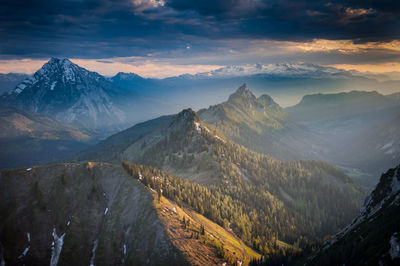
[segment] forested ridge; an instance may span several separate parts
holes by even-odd
[[[188,205],[196,211],[229,230],[231,229],[249,245],[261,252],[266,256],[273,257],[288,252],[294,252],[307,246],[312,242],[320,240],[327,234],[334,232],[335,228],[345,225],[341,220],[349,220],[352,215],[352,207],[356,208],[355,199],[351,199],[343,192],[329,193],[330,185],[322,186],[318,182],[314,184],[321,192],[309,197],[302,187],[307,187],[307,183],[313,183],[311,175],[305,177],[303,181],[298,178],[288,177],[285,182],[283,178],[281,184],[290,184],[289,180],[297,180],[285,188],[292,187],[294,191],[297,185],[299,193],[297,197],[300,202],[291,204],[280,199],[275,194],[274,188],[277,184],[272,186],[265,181],[254,179],[257,184],[249,184],[232,171],[229,180],[225,176],[230,170],[226,166],[221,165],[222,179],[220,184],[208,187],[171,175],[152,167],[123,162],[124,168],[133,176],[154,190],[180,205]],[[348,207],[342,211],[332,210],[329,216],[329,209],[335,204]],[[323,203],[319,211],[316,205],[319,199],[329,202],[330,206]],[[332,196],[339,197],[336,203],[328,200]],[[284,244],[279,240],[292,244],[292,247]],[[295,170],[291,169],[285,175],[294,173],[288,173]],[[275,172],[270,172],[272,178]],[[276,164],[277,170],[281,167]],[[346,206],[345,201],[350,202]],[[303,172],[309,171],[304,168]],[[292,190],[288,190],[294,195]],[[301,212],[305,212],[304,217]]]

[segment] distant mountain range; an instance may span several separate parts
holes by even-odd
[[[306,95],[299,104],[285,109],[289,117],[321,137],[324,140],[314,144],[322,143],[326,149],[319,149],[318,157],[328,161],[333,164],[362,170],[363,172],[348,170],[348,174],[354,174],[354,179],[359,179],[361,183],[369,189],[373,188],[377,181],[375,177],[397,162],[400,155],[400,151],[396,146],[399,141],[398,133],[399,127],[398,118],[400,114],[400,104],[393,95],[385,96],[376,92],[353,91],[347,93]]]
[[[303,95],[318,92],[336,92],[350,89],[359,90],[383,90],[392,91],[400,85],[394,81],[390,83],[378,81],[374,79],[358,76],[351,72],[329,67],[325,67],[309,64],[292,63],[263,65],[259,64],[242,66],[230,66],[209,72],[161,79],[144,78],[132,73],[119,73],[113,77],[105,78],[97,73],[88,71],[78,66],[67,59],[52,58],[39,70],[32,76],[27,78],[1,96],[0,104],[20,108],[50,116],[60,121],[92,127],[104,132],[104,136],[128,127],[133,124],[165,114],[175,113],[185,108],[201,109],[212,104],[217,104],[224,101],[234,88],[246,83],[257,94],[268,94],[285,106],[296,103]],[[11,79],[13,74],[2,75]],[[14,85],[19,78],[14,77]]]
[[[66,59],[53,58],[32,76],[27,78],[0,97],[0,105],[18,108],[50,117],[64,123],[72,124],[84,130],[91,128],[97,133],[96,138],[103,138],[137,123],[162,115],[176,113],[181,109],[190,107],[199,108],[199,117],[228,138],[251,149],[283,160],[300,159],[322,159],[347,168],[359,168],[374,180],[372,184],[378,181],[372,178],[385,169],[396,160],[398,151],[394,149],[392,154],[379,153],[379,147],[369,153],[375,155],[367,159],[356,155],[366,151],[362,142],[372,138],[371,134],[378,134],[376,130],[367,137],[369,129],[381,125],[381,129],[400,114],[400,103],[397,93],[385,96],[376,92],[353,91],[344,93],[314,94],[304,96],[298,104],[285,108],[278,105],[269,95],[302,95],[314,88],[318,87],[317,91],[326,91],[339,90],[344,87],[370,88],[379,83],[384,87],[388,84],[357,76],[350,72],[327,67],[305,64],[291,64],[249,65],[240,67],[232,66],[205,73],[160,79],[143,78],[133,73],[119,73],[111,78],[106,78],[94,72],[87,71]],[[234,87],[239,87],[245,80],[250,83],[240,88],[226,100]],[[388,138],[377,136],[376,147]],[[350,142],[354,144],[352,150],[346,149]],[[254,96],[255,92],[261,93],[260,97]],[[253,92],[249,91],[247,86],[252,88]],[[348,173],[357,173],[350,169]],[[208,108],[209,103],[216,103]],[[392,141],[388,139],[384,145]]]

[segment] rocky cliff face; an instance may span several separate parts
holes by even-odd
[[[319,252],[309,260],[309,265],[397,265],[400,261],[400,243],[399,239],[400,225],[400,166],[389,170],[382,175],[379,183],[371,194],[366,199],[359,215],[345,229],[330,240],[326,242]]]

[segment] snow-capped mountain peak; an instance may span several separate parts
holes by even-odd
[[[124,91],[96,72],[92,72],[80,67],[67,59],[52,58],[47,62],[34,75],[19,84],[7,94],[3,95],[0,100],[6,105],[28,110],[53,117],[62,122],[72,123],[97,128],[107,127],[114,124],[123,124],[126,120],[125,114],[115,105],[115,99]]]

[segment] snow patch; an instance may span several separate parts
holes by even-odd
[[[28,252],[30,248],[30,246],[28,246],[18,258],[19,259],[23,259],[21,258],[25,257]]]
[[[392,148],[388,150],[384,153],[387,154],[393,154],[394,153],[394,149]]]
[[[90,266],[94,266],[94,262],[96,253],[96,251],[98,244],[98,240],[97,238],[94,242],[94,245],[92,249],[92,255],[90,261]]]
[[[392,147],[393,143],[394,142],[390,142],[386,144],[381,147],[381,150],[385,150],[389,148],[390,147]]]
[[[391,237],[390,241],[390,245],[391,245],[389,252],[392,259],[393,260],[397,258],[400,258],[400,243],[395,235],[396,233]]]
[[[69,226],[71,222],[72,221],[68,221],[67,224],[67,226]]]
[[[27,86],[26,85],[22,83],[23,84],[19,84],[18,87],[19,88],[22,90],[24,90]]]
[[[61,253],[63,244],[63,240],[65,236],[65,233],[63,234],[59,237],[56,232],[56,228],[54,228],[53,231],[52,235],[54,240],[52,243],[52,248],[51,246],[52,252],[51,257],[50,266],[56,266],[58,263],[59,258]]]
[[[26,171],[31,171],[33,169],[31,168],[27,168]]]
[[[50,90],[53,91],[55,86],[57,82],[58,81],[54,81],[51,85]]]
[[[105,215],[108,213],[109,209],[107,207],[104,212],[104,216]]]
[[[29,244],[31,240],[31,238],[30,234],[28,231],[27,233],[27,237]]]
[[[201,128],[200,123],[196,122],[195,123],[196,129],[200,134],[201,132]]]

